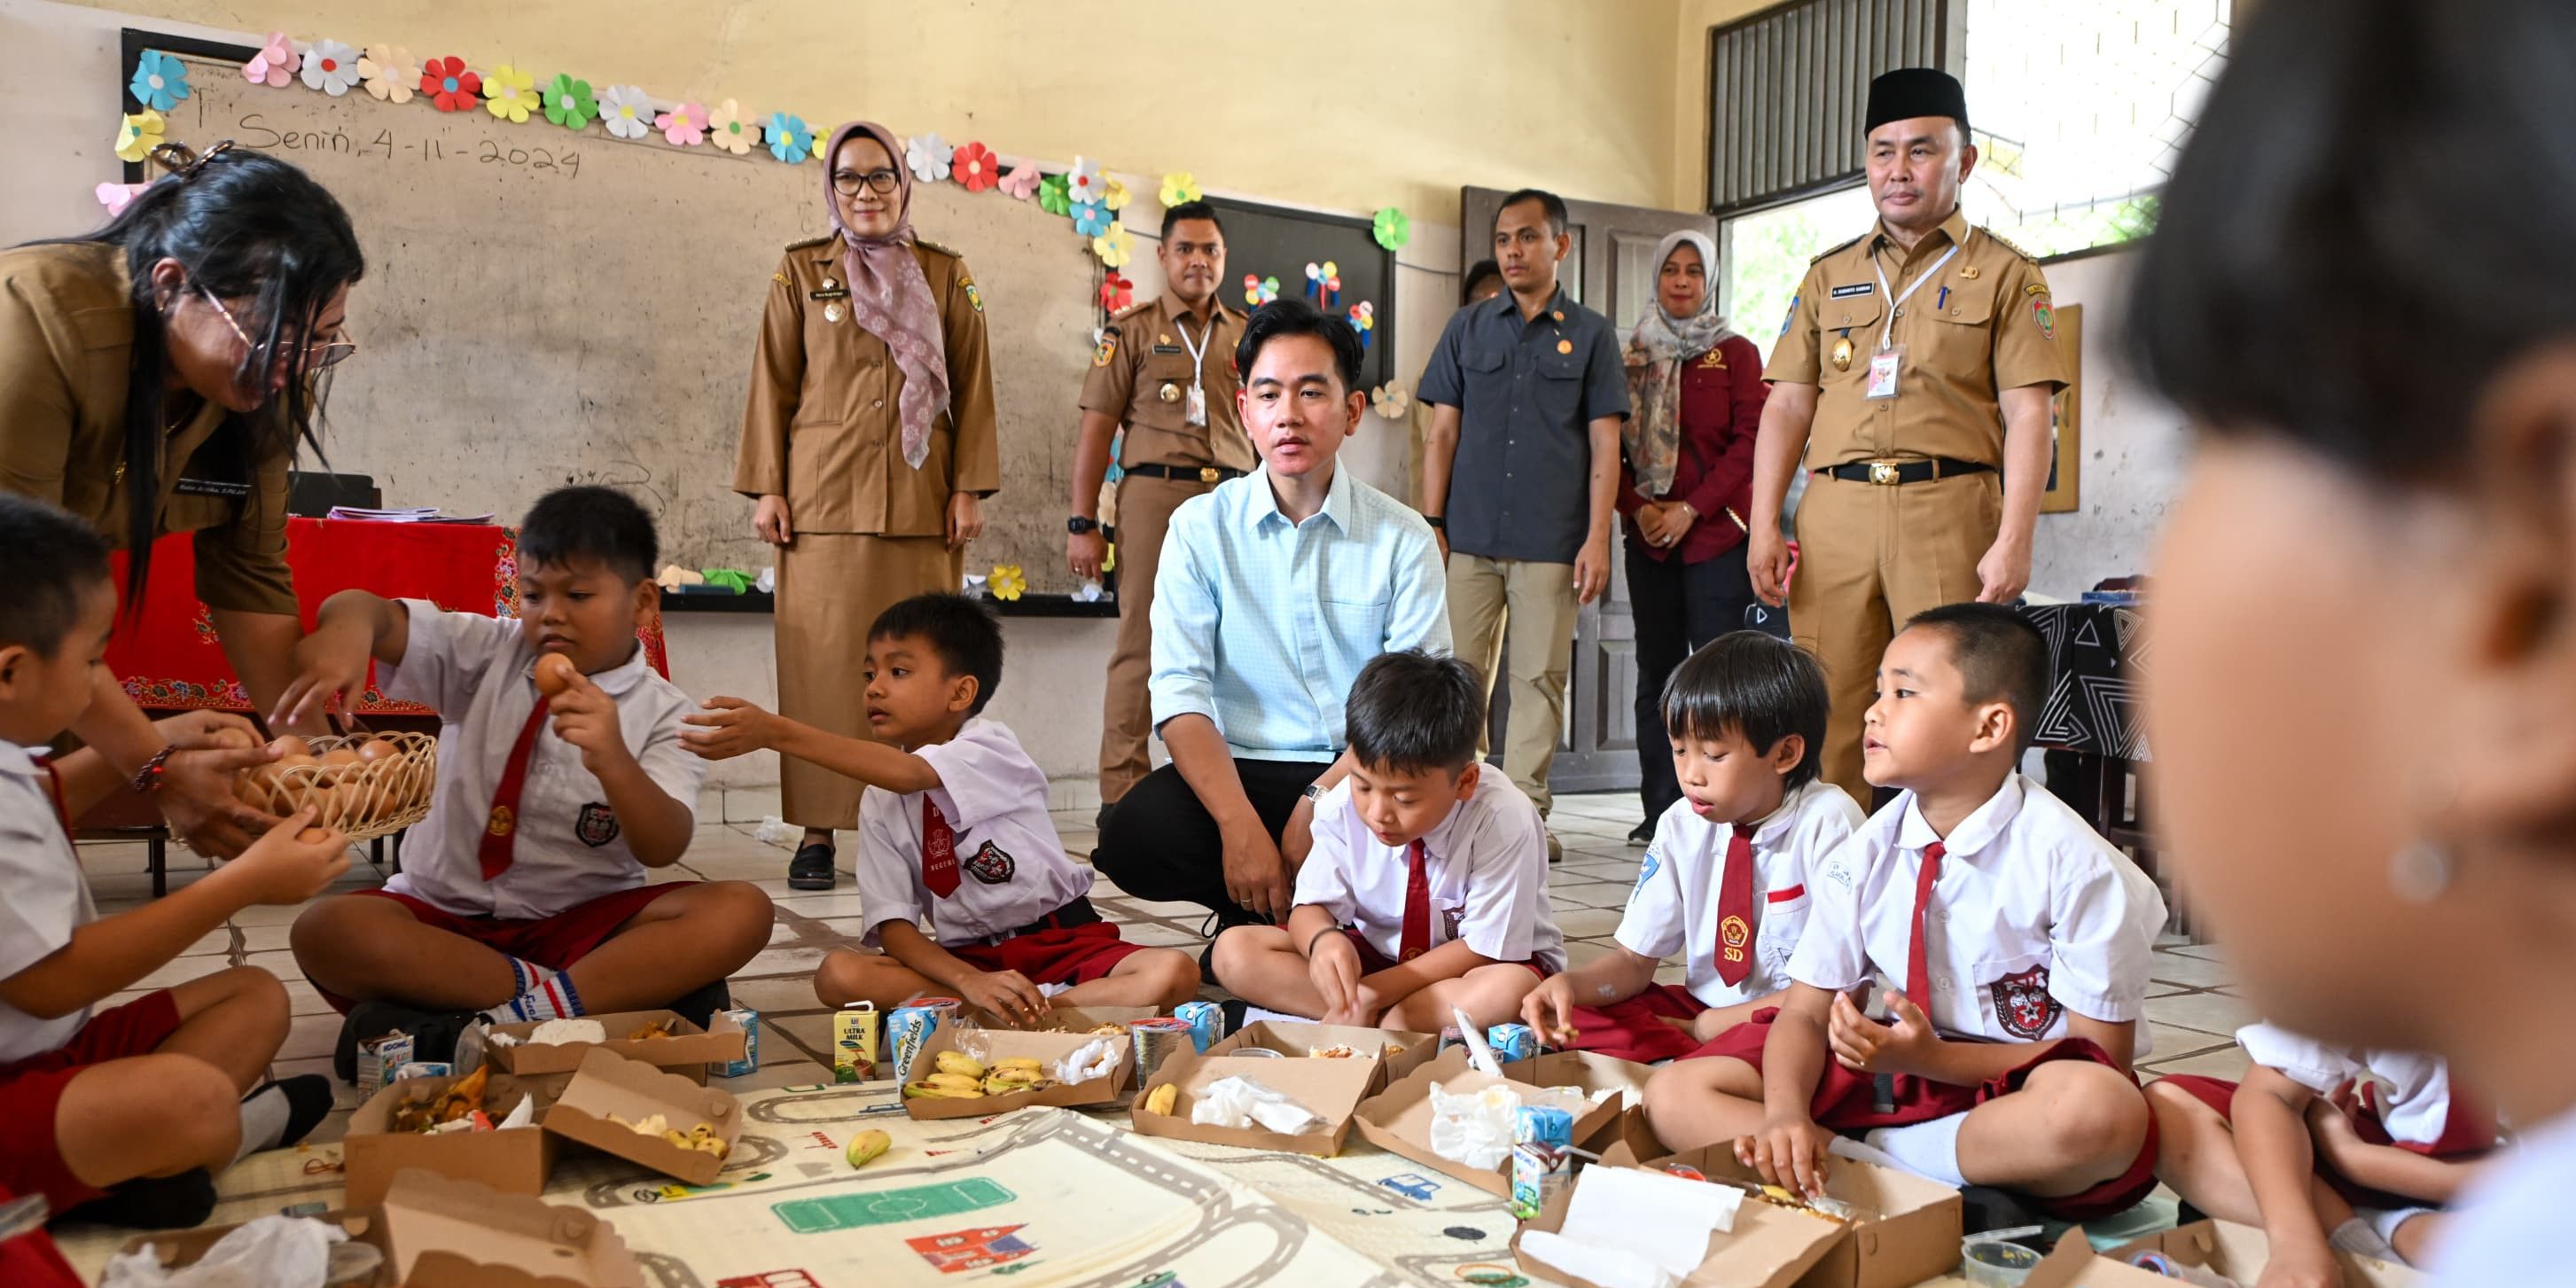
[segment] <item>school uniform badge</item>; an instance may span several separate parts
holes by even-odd
[[[2049,970],[2044,964],[1994,981],[1989,987],[1998,1021],[2009,1035],[2026,1040],[2040,1040],[2052,1029],[2062,1013],[2062,1005],[2048,992]]]
[[[1463,906],[1443,907],[1441,914],[1444,931],[1444,939],[1453,941],[1459,938],[1466,910]]]
[[[988,839],[963,865],[968,873],[984,884],[997,885],[1010,881],[1015,874],[1016,864],[1012,857]]]
[[[1746,919],[1738,915],[1729,915],[1722,919],[1719,928],[1719,948],[1726,962],[1739,963],[1744,961],[1751,937],[1751,928]]]
[[[610,806],[602,801],[583,805],[577,821],[576,836],[587,846],[594,849],[603,847],[617,839],[620,833],[620,825]]]

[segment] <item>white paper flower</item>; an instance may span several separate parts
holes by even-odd
[[[1390,381],[1371,393],[1372,407],[1379,416],[1389,419],[1400,419],[1406,415],[1411,405],[1411,397],[1408,390],[1394,381]]]
[[[599,118],[613,136],[628,139],[642,139],[651,129],[655,114],[649,96],[639,86],[612,86],[599,94]]]
[[[337,97],[345,94],[359,82],[358,55],[352,47],[342,42],[327,39],[314,42],[304,56],[300,77],[307,87]]]
[[[1075,204],[1104,202],[1106,186],[1096,162],[1079,156],[1066,175],[1068,200]]]
[[[946,142],[934,131],[913,138],[907,143],[906,159],[908,167],[919,182],[933,183],[949,179],[955,148]]]

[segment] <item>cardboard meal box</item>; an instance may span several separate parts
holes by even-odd
[[[1287,1058],[1309,1058],[1316,1049],[1347,1046],[1356,1052],[1378,1051],[1384,1074],[1371,1093],[1429,1063],[1439,1054],[1438,1036],[1399,1031],[1331,1025],[1316,1022],[1263,1020],[1249,1024],[1211,1046],[1205,1054],[1217,1057],[1252,1046],[1277,1051]]]
[[[368,1288],[645,1288],[641,1270],[613,1227],[589,1212],[439,1176],[418,1168],[398,1172],[381,1204],[329,1213],[318,1219],[340,1226],[353,1242],[374,1247],[384,1259]],[[191,1266],[240,1225],[154,1233],[130,1239],[121,1251],[134,1252],[149,1246],[165,1268]]]
[[[1253,1149],[1331,1157],[1339,1152],[1349,1132],[1355,1109],[1381,1077],[1381,1059],[1370,1053],[1347,1058],[1282,1058],[1181,1054],[1169,1058],[1131,1102],[1131,1129],[1142,1135],[1178,1138]],[[1228,1077],[1242,1077],[1283,1094],[1323,1120],[1322,1125],[1309,1132],[1289,1136],[1254,1126],[1235,1128],[1194,1123],[1193,1112],[1200,1094],[1211,1084]],[[1150,1112],[1145,1105],[1155,1087],[1176,1085],[1177,1099],[1169,1115]]]
[[[1597,1154],[1618,1138],[1616,1133],[1627,1112],[1641,1107],[1645,1087],[1654,1072],[1653,1067],[1589,1052],[1546,1052],[1530,1060],[1510,1062],[1502,1066],[1507,1079],[1541,1087],[1574,1087],[1588,1094],[1604,1090],[1617,1092],[1612,1102],[1623,1111],[1591,1138],[1577,1137],[1575,1145]]]
[[[455,1180],[475,1182],[509,1194],[541,1195],[558,1154],[558,1143],[538,1125],[569,1081],[557,1077],[523,1078],[492,1071],[488,1076],[483,1102],[496,1122],[516,1106],[523,1094],[532,1098],[537,1122],[520,1129],[426,1135],[392,1131],[395,1110],[417,1101],[434,1099],[457,1077],[409,1079],[387,1086],[351,1113],[342,1147],[348,1208],[372,1207],[382,1200],[397,1171],[414,1167]]]
[[[1749,1199],[1737,1210],[1731,1231],[1710,1233],[1707,1253],[1697,1269],[1680,1281],[1680,1288],[1784,1288],[1807,1281],[1802,1277],[1824,1257],[1842,1235],[1842,1228],[1829,1221]],[[1572,1185],[1552,1198],[1540,1215],[1514,1233],[1511,1243],[1517,1268],[1534,1280],[1580,1288],[1600,1288],[1590,1281],[1532,1257],[1521,1245],[1528,1231],[1561,1232],[1575,1193],[1586,1179],[1578,1175]]]
[[[587,1054],[562,1095],[542,1116],[544,1131],[612,1154],[692,1185],[713,1183],[742,1132],[740,1101],[730,1094],[596,1047]],[[659,1114],[671,1129],[687,1134],[703,1122],[725,1146],[722,1154],[675,1145],[662,1136],[639,1133],[627,1125]]]
[[[1121,1104],[1133,1080],[1131,1038],[1123,1034],[1108,1038],[1118,1053],[1110,1073],[1078,1084],[1058,1084],[1040,1090],[997,1096],[964,1097],[905,1097],[906,1114],[915,1120],[940,1120],[988,1116],[1031,1106],[1079,1107]],[[977,1029],[976,1036],[982,1052],[979,1059],[988,1064],[1010,1057],[1032,1057],[1051,1070],[1060,1059],[1096,1039],[1093,1034]],[[943,1024],[932,1032],[916,1058],[920,1072],[934,1071],[938,1052],[958,1049],[958,1027]]]
[[[1623,1110],[1615,1095],[1601,1103],[1470,1070],[1466,1048],[1453,1048],[1419,1067],[1361,1103],[1356,1110],[1354,1124],[1368,1142],[1503,1197],[1510,1194],[1510,1161],[1508,1156],[1494,1168],[1478,1169],[1440,1157],[1429,1145],[1431,1114],[1430,1091],[1436,1084],[1452,1095],[1473,1094],[1498,1083],[1509,1083],[1527,1104],[1552,1104],[1569,1110],[1574,1116],[1572,1140],[1583,1142],[1614,1122]]]
[[[486,1059],[500,1071],[523,1075],[568,1074],[578,1069],[587,1053],[595,1048],[688,1076],[703,1085],[708,1076],[707,1066],[741,1060],[746,1056],[748,1037],[737,1019],[720,1011],[704,1030],[668,1009],[614,1013],[587,1017],[599,1021],[609,1036],[606,1042],[532,1045],[525,1041],[542,1021],[492,1026],[491,1035],[507,1035],[520,1040],[510,1044],[486,1043]],[[625,1037],[655,1022],[668,1022],[672,1036],[644,1039]]]
[[[1049,1011],[1041,1031],[1089,1035],[1093,1029],[1114,1024],[1122,1029],[1129,1023],[1138,1019],[1155,1018],[1165,1013],[1154,1007],[1080,1006],[1056,1006]]]
[[[1828,1169],[1827,1195],[1878,1212],[1878,1218],[1851,1227],[1794,1211],[1790,1215],[1831,1227],[1836,1239],[1814,1266],[1794,1281],[1801,1288],[1904,1288],[1949,1272],[1960,1264],[1964,1209],[1958,1190],[1934,1181],[1850,1158],[1834,1157]],[[1600,1164],[1661,1170],[1671,1165],[1687,1166],[1712,1179],[1761,1186],[1759,1173],[1737,1161],[1730,1145],[1721,1144],[1638,1162],[1631,1147],[1620,1143],[1604,1153]]]
[[[2138,1252],[2161,1251],[2176,1262],[2204,1268],[2245,1285],[2257,1283],[2269,1261],[2268,1239],[2259,1228],[2215,1220],[2203,1220],[2121,1246],[2104,1257],[2125,1264]],[[2397,1262],[2357,1256],[2337,1250],[2335,1254],[2347,1288],[2423,1288],[2430,1281],[2424,1274]]]

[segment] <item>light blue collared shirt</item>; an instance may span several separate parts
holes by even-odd
[[[1182,503],[1170,520],[1153,589],[1150,696],[1155,727],[1192,712],[1210,717],[1238,759],[1331,760],[1345,744],[1345,700],[1363,666],[1381,652],[1415,649],[1444,654],[1451,648],[1443,566],[1431,528],[1410,509],[1351,475],[1338,461],[1323,508],[1297,525],[1279,511],[1266,467]]]

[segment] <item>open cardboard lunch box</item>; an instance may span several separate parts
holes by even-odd
[[[1491,1168],[1475,1168],[1441,1157],[1430,1146],[1431,1089],[1437,1085],[1451,1095],[1470,1095],[1498,1083],[1511,1085],[1528,1105],[1545,1104],[1565,1108],[1574,1118],[1571,1140],[1584,1142],[1616,1122],[1623,1109],[1617,1094],[1598,1101],[1470,1069],[1468,1051],[1462,1047],[1441,1053],[1362,1102],[1355,1111],[1355,1125],[1368,1142],[1500,1196],[1510,1195],[1510,1157]]]
[[[983,1053],[978,1059],[989,1065],[1007,1057],[1032,1057],[1051,1071],[1059,1060],[1095,1040],[1110,1041],[1118,1053],[1109,1073],[1075,1084],[1058,1084],[1041,1090],[961,1098],[939,1097],[905,1097],[905,1113],[915,1120],[939,1120],[987,1116],[1031,1106],[1078,1107],[1119,1104],[1132,1080],[1132,1038],[1124,1032],[1116,1036],[984,1028],[975,1030],[976,1041]],[[961,1035],[957,1026],[942,1024],[930,1033],[916,1058],[916,1081],[935,1069],[939,1052],[958,1049]]]
[[[1829,1227],[1834,1237],[1823,1254],[1792,1281],[1799,1288],[1904,1288],[1948,1272],[1959,1264],[1965,1206],[1957,1189],[1908,1173],[1838,1156],[1829,1162],[1826,1194],[1876,1213],[1876,1219],[1849,1226],[1801,1213],[1788,1214]],[[1622,1141],[1604,1152],[1599,1165],[1663,1170],[1678,1165],[1715,1180],[1761,1187],[1760,1174],[1736,1160],[1731,1146],[1723,1144],[1638,1161],[1631,1146]],[[1771,1205],[1747,1202],[1747,1209]]]
[[[1340,1151],[1350,1130],[1355,1108],[1382,1079],[1382,1058],[1374,1051],[1361,1051],[1349,1057],[1262,1058],[1233,1053],[1221,1054],[1213,1046],[1209,1055],[1177,1054],[1166,1060],[1131,1101],[1131,1126],[1138,1134],[1192,1140],[1253,1149],[1331,1157]],[[1270,1131],[1259,1126],[1227,1127],[1193,1122],[1193,1112],[1202,1093],[1211,1085],[1228,1077],[1240,1077],[1286,1096],[1321,1120],[1313,1130],[1293,1135]],[[1171,1113],[1157,1115],[1146,1107],[1154,1088],[1170,1084],[1178,1089]]]
[[[541,1128],[547,1111],[570,1080],[563,1076],[521,1077],[495,1071],[488,1075],[482,1104],[495,1122],[507,1115],[524,1094],[532,1100],[536,1119],[519,1129],[437,1134],[396,1133],[391,1126],[397,1110],[409,1104],[435,1098],[465,1075],[405,1079],[378,1091],[351,1114],[341,1146],[348,1208],[367,1208],[382,1202],[397,1172],[415,1168],[449,1179],[477,1183],[505,1194],[541,1195],[560,1149],[556,1138]]]
[[[695,1186],[714,1182],[740,1137],[743,1119],[740,1102],[730,1094],[598,1047],[588,1051],[563,1093],[541,1117],[545,1134],[582,1143]],[[641,1133],[624,1124],[639,1122],[659,1114],[671,1129],[687,1134],[703,1123],[726,1148],[722,1154],[678,1146],[660,1135]]]
[[[719,1011],[703,1029],[668,1009],[614,1013],[585,1017],[599,1021],[609,1036],[603,1043],[530,1044],[526,1040],[544,1021],[492,1026],[485,1040],[486,1059],[499,1071],[522,1075],[570,1073],[579,1068],[588,1051],[601,1048],[623,1057],[689,1077],[703,1085],[709,1077],[709,1066],[741,1061],[747,1054],[748,1036],[737,1018]],[[656,1023],[668,1025],[670,1036],[655,1038],[626,1037]],[[490,1040],[499,1035],[517,1039],[507,1045]]]

